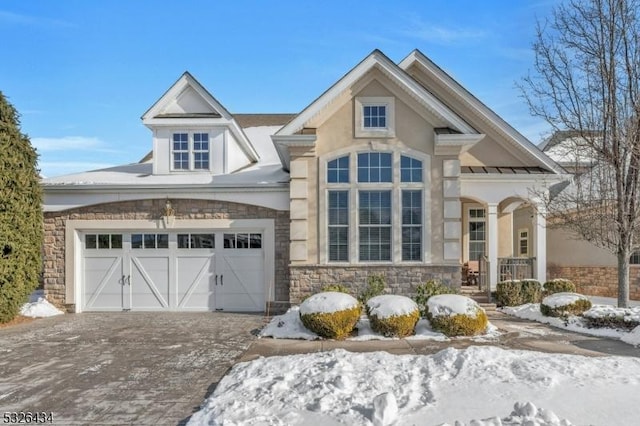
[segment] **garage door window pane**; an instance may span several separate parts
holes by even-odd
[[[122,247],[122,235],[120,234],[115,234],[111,235],[111,248],[114,249],[121,249]]]
[[[191,248],[199,248],[210,249],[215,248],[214,238],[214,234],[191,234]]]
[[[260,234],[250,234],[250,248],[254,249],[258,249],[262,248],[262,235]]]
[[[164,249],[168,248],[169,244],[169,241],[168,234],[157,234],[157,248]]]
[[[177,240],[178,248],[183,249],[187,249],[191,246],[189,246],[189,241],[190,235],[188,234],[178,234],[177,236]]]
[[[236,234],[236,248],[240,249],[241,248],[249,248],[249,234]]]
[[[107,234],[102,234],[98,235],[98,248],[101,249],[109,249],[110,247],[110,236]]]
[[[226,234],[225,232],[224,237],[224,248],[234,248],[236,247],[235,242],[235,234]]]
[[[131,245],[132,249],[141,249],[142,247],[142,234],[132,234],[131,239]]]
[[[154,234],[144,234],[144,248],[147,249],[156,248],[156,235]]]
[[[88,249],[96,249],[97,247],[97,236],[95,235],[86,235],[85,238],[85,248]]]

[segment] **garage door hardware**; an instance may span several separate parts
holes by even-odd
[[[130,275],[124,276],[126,275],[122,275],[121,281],[122,285],[131,285],[131,279]]]
[[[224,285],[223,280],[223,274],[220,274],[220,284],[221,286]],[[216,274],[215,277],[215,285],[218,285],[218,274]]]

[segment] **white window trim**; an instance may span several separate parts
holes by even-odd
[[[472,221],[470,217],[470,210],[475,209],[484,209],[485,211],[484,224],[485,222],[485,254],[487,254],[488,246],[487,232],[488,220],[488,213],[487,206],[477,203],[469,203],[464,205],[463,213],[464,215],[464,230],[463,234],[464,242],[463,252],[465,262],[470,260],[469,254],[470,238],[470,228],[469,223]]]
[[[212,154],[212,132],[208,130],[194,129],[182,129],[178,130],[170,130],[170,171],[175,173],[186,172],[211,172],[213,167]],[[188,136],[188,145],[189,167],[188,169],[176,169],[175,166],[174,153],[181,152],[186,152],[182,150],[174,150],[174,134],[178,134],[181,133],[186,133]],[[207,134],[209,147],[208,152],[208,161],[209,167],[205,169],[195,169],[195,153],[198,152],[200,153],[205,151],[200,150],[196,151],[194,148],[194,133]]]
[[[356,138],[391,138],[395,137],[395,97],[355,97],[355,103],[354,126],[355,131],[354,133]],[[386,106],[386,128],[364,128],[364,106]]]
[[[320,193],[318,211],[319,230],[318,235],[318,244],[320,263],[334,265],[423,265],[432,263],[431,246],[431,178],[430,174],[431,166],[431,158],[428,154],[405,147],[401,149],[394,146],[385,146],[378,150],[374,149],[367,143],[353,147],[344,148],[319,157],[319,189]],[[358,190],[392,190],[392,252],[391,261],[359,261],[359,222],[358,218],[359,204],[359,197]],[[328,261],[328,190],[349,190],[349,204],[350,208],[349,223],[349,262]],[[402,218],[401,193],[402,189],[422,189],[422,208],[423,212],[422,235],[422,261],[402,261]],[[357,183],[357,153],[376,152],[392,152],[392,183]],[[423,181],[416,183],[400,183],[400,159],[403,154],[423,161]],[[327,167],[328,161],[341,157],[349,154],[350,183],[327,184]]]
[[[518,230],[518,240],[517,253],[517,257],[529,257],[530,248],[529,239],[529,230],[526,228],[522,228]],[[527,249],[526,253],[522,254],[520,250],[522,241],[526,241],[527,245]],[[524,239],[522,236],[522,232],[526,233],[526,237]]]

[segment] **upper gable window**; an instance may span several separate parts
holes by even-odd
[[[198,132],[193,133],[181,132],[173,133],[172,140],[172,146],[173,170],[210,170],[210,151],[209,134]]]
[[[358,165],[358,182],[371,183],[392,182],[392,154],[390,153],[366,152],[368,153],[359,153],[357,157]]]
[[[354,124],[356,137],[379,138],[386,138],[395,137],[395,97],[355,97],[355,119]]]

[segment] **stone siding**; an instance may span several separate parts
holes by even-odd
[[[547,279],[564,278],[571,280],[576,286],[577,292],[585,295],[609,297],[617,298],[618,293],[617,288],[618,283],[617,272],[617,267],[600,267],[578,266],[561,266],[549,264],[547,268]],[[630,299],[635,300],[640,300],[640,267],[634,266],[630,266],[630,282],[629,289]]]
[[[355,295],[367,286],[367,277],[374,275],[384,275],[388,291],[393,294],[413,295],[417,286],[431,279],[436,279],[447,285],[454,287],[459,287],[461,282],[461,266],[436,266],[432,265],[416,266],[401,266],[397,265],[381,266],[345,266],[323,265],[290,266],[291,283],[290,288],[291,304],[299,304],[303,298],[321,290],[325,285],[334,284],[342,284],[353,289]]]
[[[44,288],[49,300],[59,306],[66,306],[68,310],[74,311],[76,306],[67,306],[65,292],[65,228],[67,220],[155,220],[161,217],[167,199],[153,199],[100,204],[58,212],[45,212],[44,217]],[[175,216],[177,220],[186,219],[274,219],[275,247],[275,301],[289,302],[289,212],[273,210],[268,208],[237,203],[217,201],[179,199],[174,204]]]

